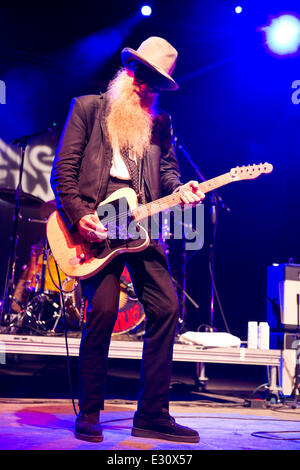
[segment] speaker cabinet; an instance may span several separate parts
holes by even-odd
[[[289,331],[293,331],[298,330],[300,318],[299,319],[300,311],[299,302],[300,296],[300,265],[292,264],[274,264],[267,268],[267,320],[271,329]]]

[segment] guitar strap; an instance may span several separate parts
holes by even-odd
[[[136,193],[138,198],[138,202],[145,205],[144,181],[143,183],[143,159],[137,159],[137,164],[129,155],[129,148],[124,148],[120,151],[128,170],[132,181],[133,187]]]

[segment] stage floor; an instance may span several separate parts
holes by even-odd
[[[196,444],[175,443],[153,439],[138,438],[131,436],[132,419],[136,406],[135,401],[110,400],[106,403],[106,407],[101,416],[104,438],[101,443],[90,443],[78,440],[73,436],[75,414],[70,400],[58,399],[2,399],[0,401],[0,450],[102,450],[111,451],[110,456],[119,451],[152,451],[152,454],[161,451],[181,451],[182,455],[188,456],[189,451],[208,450],[212,451],[225,450],[300,450],[300,410],[283,407],[276,410],[270,409],[255,410],[246,408],[237,403],[225,404],[205,404],[195,401],[191,403],[185,402],[171,402],[170,411],[179,423],[197,429],[200,435],[200,442]]]
[[[131,436],[132,417],[136,409],[140,362],[140,345],[129,343],[122,349],[123,343],[114,344],[113,354],[110,358],[105,410],[101,414],[104,438],[103,442],[95,444],[77,440],[74,436],[75,413],[72,405],[65,356],[57,354],[63,344],[63,338],[55,342],[54,354],[39,354],[46,339],[26,339],[11,337],[6,342],[6,362],[0,365],[0,451],[71,450],[101,450],[109,452],[100,454],[101,462],[123,450],[129,455],[131,451],[151,451],[150,457],[161,452],[180,451],[182,455],[187,456],[199,450],[215,451],[220,450],[300,450],[300,403],[293,409],[291,403],[283,400],[271,405],[262,399],[263,409],[245,407],[245,400],[252,397],[261,398],[267,390],[268,378],[266,363],[277,366],[280,355],[276,351],[265,353],[246,351],[246,356],[241,357],[238,351],[223,351],[223,359],[225,363],[221,363],[221,351],[195,351],[177,344],[170,393],[170,411],[179,423],[197,429],[200,436],[200,442],[196,444],[175,443],[159,440],[138,438]],[[78,345],[71,343],[70,369],[74,388],[73,393],[77,410],[77,384],[78,358],[76,354]],[[208,379],[204,388],[195,387],[194,375],[197,371],[196,359],[208,361],[206,370]],[[126,350],[129,357],[122,358],[121,350]],[[149,455],[145,453],[144,467]],[[23,353],[29,347],[28,354]]]

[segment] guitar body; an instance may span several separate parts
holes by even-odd
[[[133,189],[129,188],[123,188],[116,191],[100,204],[96,210],[100,220],[108,229],[108,238],[100,242],[90,243],[81,236],[78,231],[71,234],[57,210],[51,214],[47,222],[47,237],[51,251],[59,267],[67,276],[82,279],[88,278],[100,271],[115,257],[119,254],[123,253],[138,252],[144,250],[149,244],[149,237],[147,232],[144,227],[137,223],[128,215],[137,207],[137,196]]]

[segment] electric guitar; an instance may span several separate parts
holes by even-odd
[[[100,271],[118,254],[143,251],[149,244],[150,240],[147,230],[141,222],[152,215],[157,214],[182,203],[179,192],[175,192],[167,196],[143,205],[138,205],[135,191],[130,188],[123,188],[114,192],[97,207],[96,212],[100,220],[107,229],[108,236],[104,241],[91,243],[82,237],[79,232],[70,233],[58,211],[53,212],[47,220],[47,237],[52,254],[59,267],[67,276],[82,279],[88,278]],[[233,168],[229,172],[199,184],[199,190],[205,193],[235,181],[256,179],[259,175],[271,173],[273,168],[270,163],[251,165]]]

